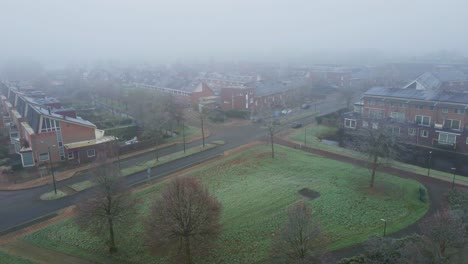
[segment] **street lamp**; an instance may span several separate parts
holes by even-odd
[[[430,174],[431,163],[432,155],[432,151],[429,151],[428,167],[427,175],[429,178]]]
[[[453,174],[452,185],[452,191],[454,189],[455,183],[455,176],[456,168],[454,167],[451,168]]]
[[[306,148],[306,142],[307,144],[306,137],[307,133],[306,128],[305,126],[304,129],[304,145]]]
[[[183,148],[185,154],[186,151],[186,147],[185,132],[185,125],[186,124],[182,123],[182,127],[183,141]]]
[[[379,219],[384,222],[383,238],[384,237],[386,236],[386,223],[387,223],[385,219],[381,218],[383,219]]]
[[[50,168],[52,176],[54,189],[54,193],[57,194],[56,182],[54,173],[53,166],[51,158],[50,146],[48,146],[48,150],[49,160]],[[56,145],[51,145],[54,146]]]

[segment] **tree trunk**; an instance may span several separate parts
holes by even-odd
[[[111,253],[111,254],[117,251],[115,244],[114,231],[113,225],[113,221],[111,217],[108,217],[109,230],[110,234],[109,239],[109,253]]]
[[[372,171],[370,183],[370,187],[373,188],[374,186],[375,175],[377,167],[378,157],[377,155],[374,155],[374,157],[372,165]]]
[[[186,259],[186,263],[188,264],[192,264],[191,250],[190,247],[190,238],[187,236],[184,238],[185,242]]]

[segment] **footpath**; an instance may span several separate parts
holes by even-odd
[[[14,191],[30,189],[53,183],[52,182],[51,176],[47,176],[32,180],[21,183],[16,183],[0,184],[0,191]],[[122,155],[117,158],[113,158],[114,161],[120,160],[121,161],[135,157],[139,156],[146,153],[155,151],[155,150],[168,148],[183,143],[178,141],[155,146],[157,147],[147,148]],[[85,165],[84,165],[57,173],[55,175],[56,182],[58,182],[71,178],[76,175],[80,172],[91,169],[99,165],[95,163],[90,163]],[[186,144],[196,141],[201,139],[201,135],[196,135],[186,139]],[[205,140],[211,133],[205,129]]]

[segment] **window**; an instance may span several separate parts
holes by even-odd
[[[429,126],[430,124],[430,118],[431,117],[427,116],[416,115],[415,118],[415,123],[418,125]]]
[[[378,129],[378,123],[373,122],[372,125],[372,129]]]
[[[459,130],[460,128],[460,120],[449,119],[445,119],[444,122],[444,128],[453,129]]]
[[[356,120],[354,119],[346,119],[345,117],[345,122],[344,126],[348,128],[356,128]]]
[[[60,122],[57,120],[47,118],[43,117],[42,121],[41,132],[49,132],[53,131],[60,130]]]
[[[368,105],[372,105],[370,106],[375,105],[375,101],[371,99],[368,100]]]
[[[382,119],[384,115],[384,111],[380,109],[369,109],[369,118],[378,119]]]
[[[391,112],[390,116],[396,121],[399,122],[404,122],[405,118],[405,114],[401,112]]]
[[[423,137],[427,138],[429,135],[428,131],[426,130],[421,130],[420,132],[420,136]]]
[[[457,114],[459,114],[464,115],[465,113],[465,109],[456,109],[453,111]]]
[[[362,127],[368,127],[369,125],[367,121],[362,121]]]
[[[408,128],[408,135],[410,136],[414,136],[416,133],[416,129],[414,128]]]
[[[88,158],[96,156],[95,155],[95,150],[94,149],[91,149],[87,150],[87,156]]]
[[[422,105],[415,105],[415,108],[420,110],[424,110],[424,106]]]
[[[442,113],[448,113],[449,112],[448,108],[442,108]]]
[[[69,161],[70,159],[74,159],[74,153],[72,152],[68,152],[68,157]]]
[[[455,144],[456,142],[456,135],[447,133],[440,133],[439,132],[438,143],[443,144]]]
[[[42,161],[48,161],[49,159],[49,153],[40,153],[39,156],[39,160]]]
[[[389,132],[394,135],[399,135],[400,133],[400,127],[392,126],[389,127]]]

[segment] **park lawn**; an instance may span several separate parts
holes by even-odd
[[[334,249],[365,241],[369,236],[381,235],[383,231],[382,217],[387,220],[387,233],[392,233],[415,222],[426,213],[429,204],[418,201],[418,182],[384,174],[377,174],[375,189],[368,189],[369,172],[367,169],[313,155],[281,146],[276,146],[276,158],[272,161],[268,145],[262,145],[237,154],[223,160],[189,173],[190,176],[199,178],[223,204],[223,213],[222,217],[223,231],[219,239],[218,246],[210,257],[203,259],[200,263],[247,263],[264,262],[270,247],[271,240],[282,226],[286,218],[286,208],[300,199],[305,199],[325,229],[331,242],[330,249]],[[119,243],[121,251],[115,260],[108,260],[104,244],[82,232],[69,220],[46,228],[25,237],[25,240],[71,254],[81,256],[99,262],[109,263],[118,259],[122,262],[122,256],[127,256],[130,263],[149,263],[158,260],[147,252],[144,246],[144,228],[139,220],[133,227],[126,227],[123,233],[119,232]],[[144,219],[152,200],[159,194],[162,184],[158,184],[153,187],[154,191],[145,190],[145,194],[139,196],[139,213],[136,219]],[[297,193],[301,188],[310,188],[320,193],[320,197],[310,201]],[[165,263],[161,259],[158,263]]]
[[[27,259],[26,259],[11,255],[2,251],[0,251],[0,263],[5,264],[33,264],[36,263]]]
[[[306,127],[306,129],[299,129],[289,135],[289,138],[299,144],[304,144],[304,134],[306,130],[306,144],[308,146],[343,155],[363,160],[367,159],[365,155],[361,153],[348,149],[324,143],[317,138],[324,134],[335,131],[338,129],[322,125],[313,124]],[[427,175],[427,168],[425,168],[393,160],[388,164],[391,166],[400,169],[423,175]],[[447,181],[452,181],[453,174],[431,169],[430,174],[431,177]],[[466,177],[455,175],[455,179],[456,183],[467,185],[468,181]]]

